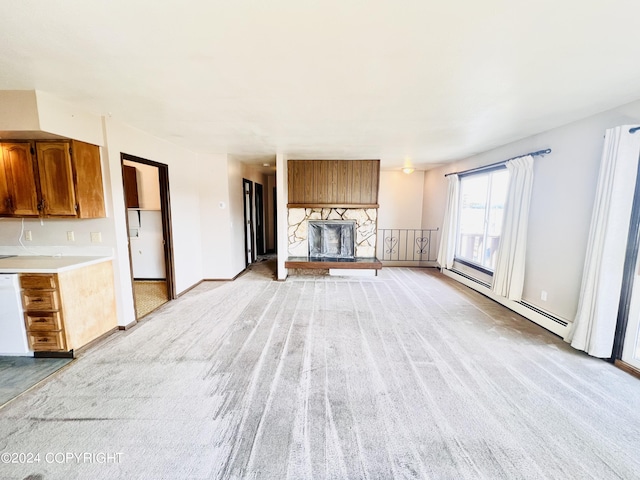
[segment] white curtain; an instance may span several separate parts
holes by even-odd
[[[506,162],[506,167],[510,175],[499,247],[493,277],[492,290],[497,294],[515,301],[521,300],[524,282],[527,233],[530,200],[533,182],[533,157],[529,155]]]
[[[592,356],[607,358],[611,356],[617,319],[624,265],[640,148],[640,133],[629,134],[630,125],[607,130],[601,162],[598,182],[588,241],[579,302],[576,316],[571,329],[565,338],[574,348],[585,351]]]
[[[443,268],[449,269],[453,267],[456,243],[456,234],[458,218],[459,178],[457,174],[452,174],[447,177],[448,181],[447,202],[445,208],[445,212],[440,241],[437,259],[437,263]]]
[[[530,154],[526,156],[509,160],[506,164],[509,175],[509,185],[504,207],[504,215],[502,221],[502,229],[495,268],[493,272],[493,282],[491,289],[496,293],[511,300],[518,301],[522,299],[522,289],[524,285],[524,267],[527,248],[527,227],[529,223],[529,206],[531,202],[531,190],[533,186],[533,158]]]

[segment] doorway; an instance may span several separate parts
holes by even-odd
[[[129,255],[133,290],[133,296],[137,321],[169,301],[176,298],[171,227],[169,189],[168,166],[160,163],[126,154],[121,154],[127,223]]]
[[[243,195],[244,217],[245,253],[245,266],[247,267],[256,260],[255,251],[255,245],[253,221],[253,182],[245,178],[243,181]]]
[[[265,245],[264,206],[263,185],[255,182],[255,219],[256,241],[256,252],[258,256],[265,255]]]

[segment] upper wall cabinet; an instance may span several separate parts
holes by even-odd
[[[0,216],[39,216],[35,169],[32,154],[32,146],[28,143],[2,143],[0,157]]]
[[[40,209],[45,216],[76,216],[76,202],[69,147],[68,143],[52,142],[37,142],[36,147],[38,171],[40,183],[41,194]]]
[[[99,150],[96,146],[73,140],[71,141],[44,141],[2,144],[2,171],[0,175],[0,192],[3,204],[0,215],[17,217],[30,216],[88,218],[105,217],[104,199]]]
[[[288,168],[288,207],[293,208],[302,207],[311,208],[315,207],[322,208],[378,208],[379,166],[379,160],[291,160],[287,162]]]
[[[99,147],[72,139],[71,144],[71,154],[72,170],[74,173],[74,183],[78,218],[102,218],[106,216],[104,200],[104,193],[101,168]]]
[[[122,165],[123,173],[123,179],[126,208],[139,208],[140,206],[137,183],[137,171],[135,167],[127,165]]]

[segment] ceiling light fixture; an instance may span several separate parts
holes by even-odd
[[[406,174],[410,174],[413,173],[415,169],[411,167],[406,167],[401,170]]]
[[[268,167],[271,165],[268,163],[263,163],[263,167]]]

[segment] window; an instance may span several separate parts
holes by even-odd
[[[504,166],[497,169],[465,175],[460,177],[459,223],[457,233],[456,253],[455,258],[459,261],[492,273],[495,267],[496,256],[499,245],[502,228],[504,208],[509,178],[509,174]]]

